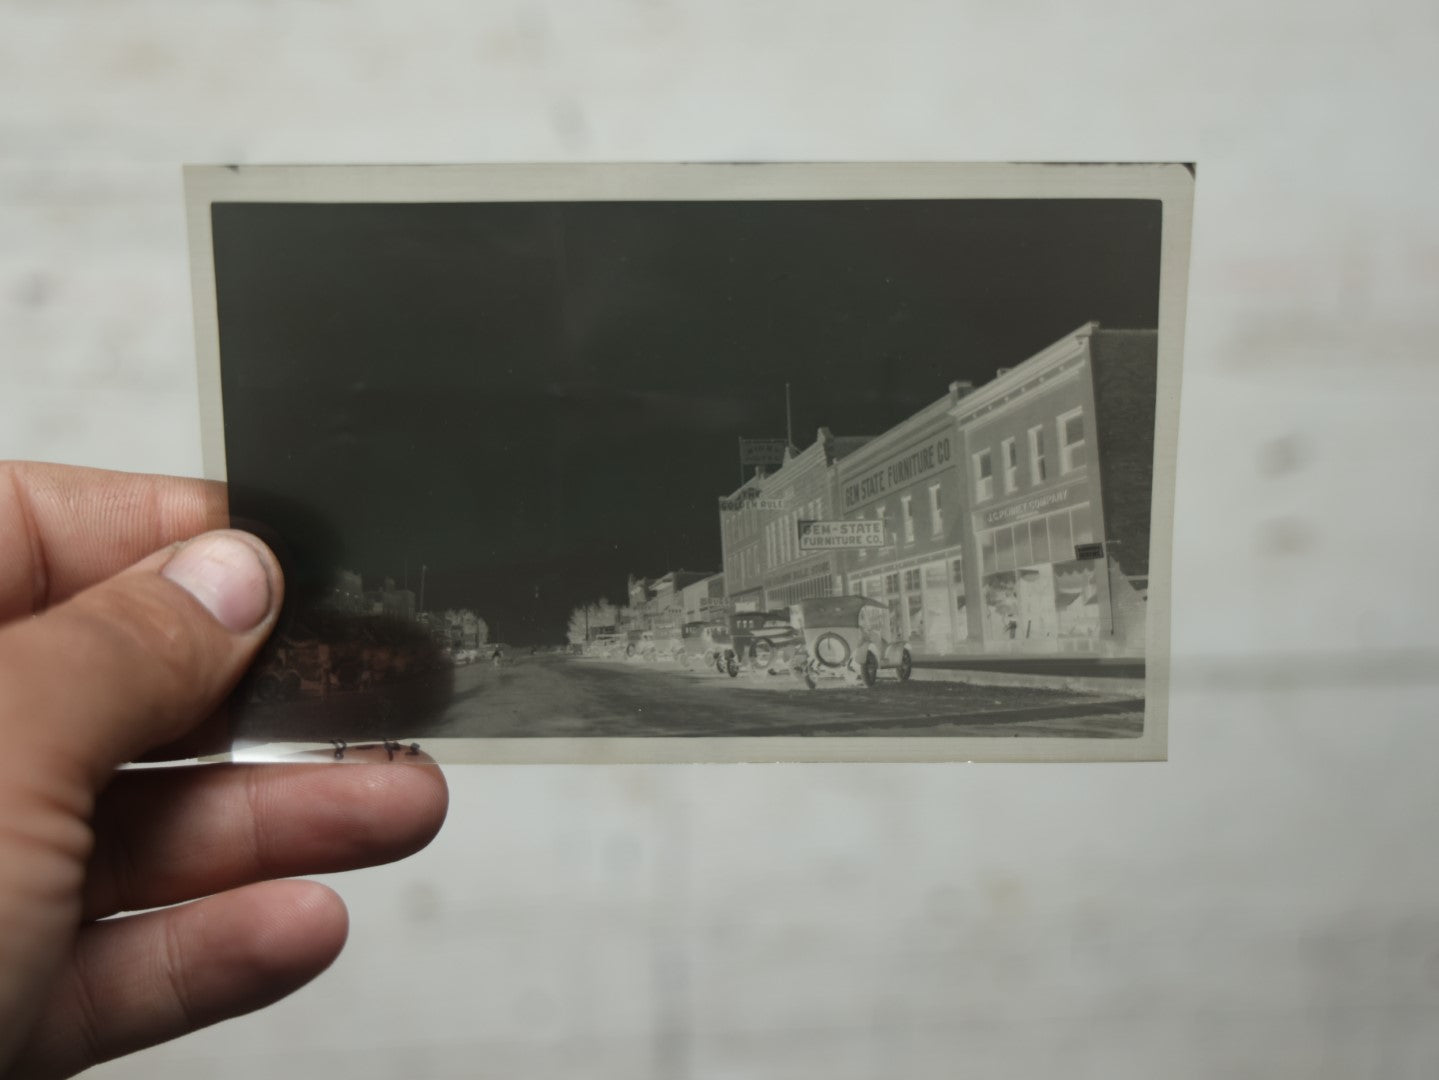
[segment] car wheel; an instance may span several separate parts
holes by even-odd
[[[819,661],[830,667],[842,668],[850,662],[852,655],[850,645],[842,635],[832,632],[826,632],[820,636],[815,645],[814,655]]]
[[[909,650],[905,648],[897,670],[897,674],[900,681],[908,681],[911,677],[913,666],[912,656]]]
[[[866,655],[861,667],[861,674],[865,687],[872,688],[876,685],[878,674],[878,659],[874,652],[870,651]]]
[[[726,655],[725,666],[725,671],[731,678],[739,676],[740,666],[738,659],[732,652]]]

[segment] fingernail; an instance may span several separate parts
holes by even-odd
[[[184,545],[161,570],[162,575],[188,591],[223,625],[232,632],[245,632],[257,626],[265,617],[271,606],[270,582],[267,570],[255,548],[232,534],[216,533],[200,537]]]

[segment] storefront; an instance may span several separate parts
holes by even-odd
[[[877,568],[881,572],[851,578],[850,592],[883,601],[889,606],[896,623],[917,654],[941,656],[964,651],[969,638],[969,619],[966,600],[962,551],[957,548],[943,553],[941,557]]]
[[[968,387],[954,383],[949,394],[845,458],[839,465],[839,506],[844,520],[879,520],[885,522],[885,546],[852,552],[846,556],[845,575],[846,591],[879,600],[889,605],[897,631],[918,656],[941,656],[966,651],[971,634],[964,551],[966,527],[961,442],[951,411]]]
[[[1107,605],[1103,560],[1075,560],[1076,547],[1095,541],[1095,509],[1087,481],[1081,479],[1015,502],[974,513],[983,595],[981,638],[988,644],[1049,649],[1089,651],[1086,644],[1098,640],[1104,628],[1104,609]]]

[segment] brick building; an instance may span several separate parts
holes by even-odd
[[[1006,372],[950,408],[963,443],[969,527],[964,589],[976,602],[970,605],[970,639],[988,651],[1136,654],[1143,651],[1158,335],[1152,330],[1105,330],[1091,322]]]
[[[884,601],[891,608],[897,630],[918,656],[955,653],[971,634],[964,574],[967,525],[965,517],[965,484],[961,440],[951,411],[971,388],[967,383],[954,382],[944,396],[844,458],[837,467],[837,512],[845,520],[877,520],[885,522],[885,547],[844,553],[845,591]]]
[[[814,442],[803,450],[787,452],[780,468],[766,475],[762,472],[721,504],[721,535],[727,595],[737,610],[765,610],[785,607],[802,599],[840,594],[844,591],[842,554],[838,552],[802,552],[798,544],[798,522],[803,519],[829,519],[835,515],[836,463],[869,441],[869,437],[836,437],[826,428],[819,428]]]

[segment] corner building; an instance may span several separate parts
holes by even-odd
[[[973,631],[966,574],[968,525],[965,512],[964,448],[953,414],[971,388],[968,383],[955,382],[948,394],[845,457],[837,467],[837,509],[844,520],[879,520],[885,522],[885,547],[845,552],[846,591],[886,602],[893,615],[899,632],[918,656],[941,656],[964,651]]]
[[[1104,655],[1143,655],[1158,337],[1153,330],[1105,330],[1090,322],[952,405],[949,411],[962,441],[968,551],[964,589],[975,601],[968,605],[969,639],[988,653],[1084,653]],[[1077,545],[1104,544],[1100,558],[1078,558]]]

